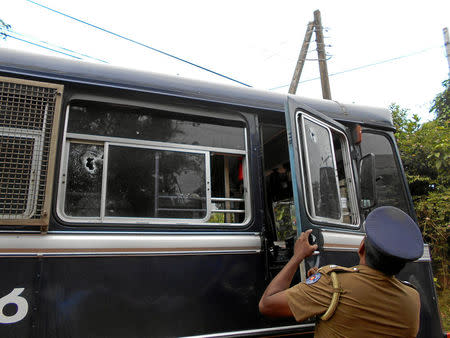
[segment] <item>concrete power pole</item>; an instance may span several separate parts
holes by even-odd
[[[449,80],[450,78],[450,45],[449,32],[447,27],[446,26],[443,30],[444,38],[444,43],[446,51],[446,57],[448,62],[449,70]]]
[[[326,59],[325,47],[323,35],[323,29],[321,21],[321,15],[319,10],[314,11],[314,21],[308,24],[303,43],[298,59],[288,92],[292,95],[296,93],[299,81],[306,58],[311,38],[313,32],[315,31],[318,56],[319,68],[321,81],[322,93],[323,98],[331,100],[331,94],[328,73]]]
[[[309,21],[307,28],[304,39],[303,43],[298,59],[288,92],[291,94],[295,94],[296,93],[299,81],[306,58],[311,38],[314,28],[314,23]]]
[[[318,56],[319,67],[322,89],[322,95],[324,99],[331,100],[331,94],[327,67],[326,58],[325,47],[323,35],[323,29],[321,19],[321,15],[319,10],[314,11],[314,24],[316,36],[316,40]]]

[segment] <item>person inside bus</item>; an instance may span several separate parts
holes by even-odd
[[[359,247],[358,253],[360,261],[358,266],[347,268],[334,265],[325,266],[309,274],[306,280],[290,288],[292,279],[300,263],[317,249],[317,245],[310,245],[308,238],[311,230],[302,233],[295,244],[294,255],[268,286],[261,298],[259,305],[261,314],[271,317],[293,317],[299,322],[311,317],[317,316],[317,323],[314,337],[378,337],[382,336],[415,337],[419,329],[420,299],[418,292],[411,286],[400,282],[394,275],[400,272],[407,262],[414,261],[423,255],[423,241],[418,225],[405,213],[396,207],[384,206],[373,210],[368,216],[365,222],[366,235]]]
[[[267,190],[269,201],[274,202],[282,200],[287,200],[292,198],[292,183],[290,167],[289,161],[274,168],[268,178]]]

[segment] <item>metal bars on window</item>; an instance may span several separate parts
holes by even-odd
[[[47,83],[10,78],[0,77],[0,224],[11,225],[34,225],[47,226],[49,218],[54,160],[61,97],[63,86]]]

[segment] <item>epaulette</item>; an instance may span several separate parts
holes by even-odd
[[[332,264],[333,265],[327,265],[320,268],[319,268],[318,272],[320,272],[324,274],[328,274],[334,271],[337,272],[359,272],[359,269],[355,267],[347,268],[349,267],[344,267]]]
[[[415,286],[411,283],[407,281],[399,280],[401,283],[414,289],[417,290],[416,286]]]

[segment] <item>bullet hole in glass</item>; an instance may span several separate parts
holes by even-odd
[[[86,161],[86,166],[88,169],[93,171],[94,169],[94,162],[93,164],[94,158],[87,158]]]
[[[98,171],[99,167],[102,167],[103,157],[103,152],[98,150],[99,149],[91,148],[81,155],[81,163],[83,168],[91,175],[96,175]]]

